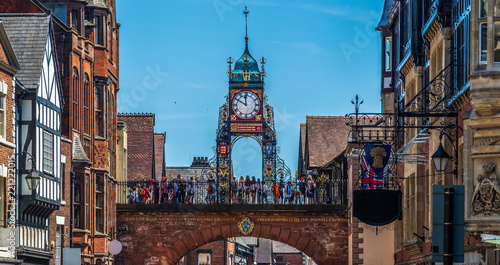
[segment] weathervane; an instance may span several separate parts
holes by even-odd
[[[245,41],[248,42],[248,38],[247,23],[247,16],[249,12],[247,8],[247,6],[245,6],[245,10],[243,12],[245,15]]]

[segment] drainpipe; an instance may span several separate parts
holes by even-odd
[[[74,216],[73,212],[74,200],[73,196],[74,190],[75,174],[73,170],[71,170],[70,173],[70,224],[69,222],[70,229],[69,235],[70,233],[70,248],[73,248],[73,228]]]

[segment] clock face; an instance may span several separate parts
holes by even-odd
[[[244,119],[250,119],[254,117],[259,113],[260,107],[260,100],[258,96],[254,93],[250,91],[242,91],[235,95],[232,101],[232,108],[234,112],[239,118]]]

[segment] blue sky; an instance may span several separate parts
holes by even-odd
[[[249,49],[254,58],[267,57],[266,70],[267,74],[265,91],[270,105],[274,107],[277,138],[281,156],[294,173],[297,167],[299,143],[299,125],[306,120],[306,115],[341,116],[354,111],[350,101],[358,94],[364,101],[361,112],[380,112],[380,34],[374,29],[382,13],[383,0],[342,1],[338,0],[254,0],[160,0],[136,1],[117,1],[117,13],[120,30],[120,90],[118,94],[118,112],[151,112],[156,114],[156,132],[166,132],[166,166],[186,166],[190,164],[193,156],[213,156],[219,108],[225,101],[225,96],[228,92],[227,57],[239,58],[243,52],[245,31],[244,16],[242,12],[246,4],[250,12],[248,19]],[[244,139],[237,142],[233,150],[233,162],[236,175],[261,175],[261,158],[258,144],[253,139]]]

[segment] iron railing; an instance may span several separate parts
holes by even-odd
[[[130,180],[117,183],[117,204],[130,204],[135,203],[158,204],[219,204],[217,198],[218,188],[218,184],[216,180],[211,180],[199,179],[190,183],[186,182],[185,189],[179,189],[175,191],[173,181],[166,184],[162,182],[151,180]],[[230,188],[231,194],[229,202],[232,204],[342,204],[342,194],[338,194],[340,190],[339,185],[344,185],[338,181],[325,180],[323,181],[318,180],[314,182],[314,197],[309,200],[307,193],[302,195],[299,184],[293,184],[293,199],[288,200],[285,191],[286,184],[282,186],[282,189],[278,188],[278,196],[271,187],[264,190],[252,192],[250,187],[244,184],[242,188],[239,188],[238,182],[230,182]],[[141,190],[145,188],[149,191],[143,193],[150,194],[147,196],[141,196]],[[212,185],[214,193],[209,194],[209,185]],[[167,194],[163,192],[165,185]],[[298,193],[294,192],[298,189]]]

